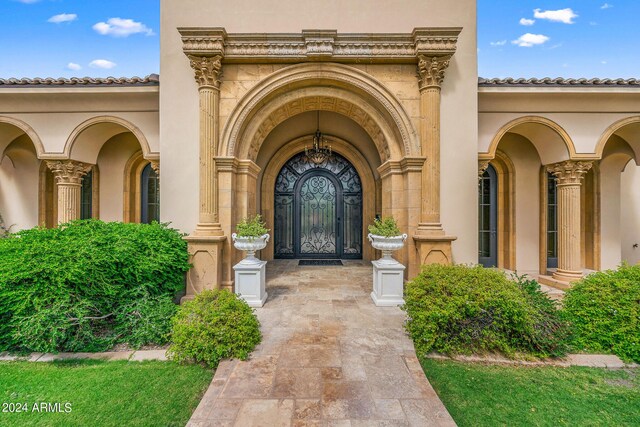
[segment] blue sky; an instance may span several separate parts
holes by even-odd
[[[478,0],[478,24],[479,74],[484,77],[611,77],[640,78],[640,27],[636,22],[640,16],[640,0]],[[141,76],[159,72],[159,0],[0,0],[0,77]]]

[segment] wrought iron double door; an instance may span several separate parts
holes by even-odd
[[[362,195],[360,178],[351,164],[341,156],[335,154],[327,161],[319,165],[310,164],[302,153],[293,157],[282,169],[276,181],[275,196],[275,258],[362,258]]]

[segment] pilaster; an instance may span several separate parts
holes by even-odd
[[[422,197],[420,221],[416,233],[413,237],[417,247],[420,264],[439,263],[447,264],[452,263],[452,254],[451,243],[457,238],[453,236],[446,236],[441,223],[440,212],[441,201],[440,186],[440,136],[441,86],[444,80],[446,71],[450,63],[451,55],[440,55],[422,54],[418,53],[418,74],[420,94],[420,135],[422,156],[426,158],[421,177],[422,189]]]
[[[215,34],[206,52],[192,51],[185,45],[184,51],[194,72],[195,81],[198,85],[199,105],[199,221],[193,233],[186,238],[192,267],[187,276],[187,300],[205,289],[217,289],[221,287],[223,279],[223,260],[226,237],[220,222],[218,176],[215,158],[218,152],[220,129],[219,130],[220,79],[222,71],[222,60],[224,56],[224,31]]]
[[[52,172],[56,182],[58,199],[57,220],[58,224],[66,223],[80,218],[82,178],[91,170],[92,165],[81,162],[70,160],[57,160],[55,161],[47,161],[47,166]]]

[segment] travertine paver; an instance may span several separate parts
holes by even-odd
[[[358,261],[346,261],[344,267],[297,267],[297,261],[274,261],[267,265],[267,288],[269,299],[263,308],[255,310],[261,322],[263,341],[247,362],[225,361],[221,363],[209,389],[189,422],[189,426],[406,426],[456,425],[427,380],[415,355],[412,343],[403,330],[405,315],[400,309],[375,307],[370,297],[372,286],[372,269],[369,263]]]

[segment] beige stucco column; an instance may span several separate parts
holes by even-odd
[[[62,160],[60,161],[47,161],[47,166],[52,172],[56,182],[58,199],[57,204],[57,221],[59,225],[73,220],[80,219],[82,178],[91,168],[92,165],[72,160]]]
[[[567,161],[547,166],[547,170],[555,176],[557,184],[558,212],[558,269],[553,275],[554,280],[568,283],[580,279],[583,274],[583,267],[581,257],[581,184],[585,174],[592,168],[592,162],[582,161]]]
[[[422,196],[420,220],[418,228],[414,237],[420,254],[419,259],[422,264],[435,263],[452,263],[451,242],[457,238],[453,236],[446,236],[441,223],[440,214],[440,133],[441,87],[451,56],[436,56],[418,55],[418,71],[420,95],[420,135],[422,156],[426,158],[421,175],[421,192]]]
[[[220,130],[219,125],[220,78],[222,66],[222,55],[203,56],[197,55],[187,55],[194,71],[199,94],[199,221],[193,233],[186,238],[191,262],[193,266],[187,277],[187,294],[185,298],[189,299],[202,290],[219,288],[222,280],[222,256],[223,244],[226,238],[219,220],[218,193],[218,180],[215,158],[218,148]]]

